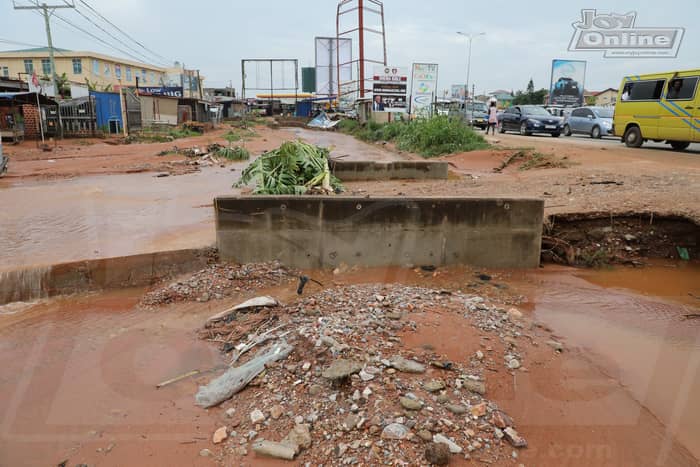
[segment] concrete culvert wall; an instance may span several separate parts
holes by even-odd
[[[468,264],[487,267],[526,268],[539,266],[544,206],[543,200],[531,199],[442,198],[371,198],[304,196],[250,196],[246,197],[220,197],[215,199],[217,242],[221,259],[242,263],[278,260],[289,266],[299,268],[333,268],[341,264],[376,267],[383,266]]]
[[[0,271],[0,305],[20,301],[27,301],[75,293],[151,285],[164,278],[200,269],[206,265],[214,253],[209,248],[200,250],[195,249],[158,252],[131,256],[78,261],[47,266],[7,271]]]
[[[333,174],[343,181],[371,180],[413,179],[417,180],[440,179],[448,179],[448,163],[439,161],[390,161],[386,162],[378,161],[354,161],[332,160],[330,164]]]

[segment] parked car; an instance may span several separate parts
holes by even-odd
[[[499,132],[504,133],[507,131],[517,131],[522,135],[528,136],[534,133],[544,133],[549,134],[554,137],[559,137],[562,131],[562,118],[553,116],[549,112],[540,106],[532,105],[523,105],[508,108],[499,118]]]
[[[569,116],[564,121],[563,133],[567,136],[574,134],[587,134],[596,139],[613,134],[613,123],[614,109],[603,107],[581,107],[573,110]]]
[[[467,123],[471,126],[477,127],[483,130],[488,126],[488,109],[486,104],[479,101],[467,103],[466,110],[466,117]]]

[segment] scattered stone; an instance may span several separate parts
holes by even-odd
[[[508,361],[508,368],[514,370],[520,368],[520,362],[516,359],[514,358]]]
[[[524,438],[520,436],[516,430],[511,427],[508,427],[503,430],[505,437],[510,443],[514,447],[518,448],[522,448],[527,447],[527,442]]]
[[[432,393],[440,391],[444,389],[445,389],[445,384],[443,381],[439,380],[432,380],[424,384],[424,389],[427,391]]]
[[[323,390],[323,389],[320,385],[316,384],[309,386],[309,394],[313,396],[316,396],[320,394]]]
[[[311,446],[312,440],[309,428],[309,426],[305,424],[296,424],[295,426],[282,441],[281,443],[294,448],[295,453],[299,453],[303,449],[307,449]]]
[[[459,415],[464,414],[467,412],[467,408],[465,406],[458,404],[450,404],[446,405],[447,410],[455,414]]]
[[[413,360],[409,360],[404,358],[400,356],[394,356],[390,361],[390,366],[399,371],[409,373],[424,373],[426,370],[425,366]]]
[[[448,465],[450,460],[450,450],[447,444],[443,443],[437,443],[433,442],[433,443],[428,444],[425,450],[425,457],[426,461],[430,464],[439,466]]]
[[[449,402],[450,399],[448,395],[446,394],[439,394],[437,397],[437,402],[443,404]]]
[[[253,444],[252,448],[255,453],[262,455],[277,458],[288,460],[293,460],[296,454],[296,450],[294,448],[284,444],[266,440],[262,440]]]
[[[431,432],[425,429],[421,430],[417,433],[418,437],[427,442],[432,441],[432,436],[433,436]]]
[[[393,423],[386,426],[382,432],[381,437],[384,439],[388,439],[401,440],[406,439],[409,433],[409,429],[405,426],[401,424],[397,423]]]
[[[283,407],[279,405],[274,405],[270,410],[270,414],[273,419],[276,420],[280,418],[284,412],[284,411]]]
[[[213,435],[212,440],[214,444],[218,444],[225,440],[228,436],[227,430],[226,426],[222,426],[215,431]]]
[[[361,420],[359,416],[352,414],[351,414],[346,417],[342,423],[342,426],[345,431],[351,431],[355,429]]]
[[[235,408],[230,408],[225,411],[227,418],[232,418],[234,416],[235,412]]]
[[[373,380],[375,377],[379,372],[378,368],[368,366],[364,368],[360,371],[359,375],[362,381],[367,382]]]
[[[357,361],[342,359],[338,359],[331,364],[321,375],[325,378],[334,381],[342,380],[348,378],[353,374],[360,372],[363,368],[363,364]]]
[[[252,423],[255,424],[259,423],[265,420],[265,416],[262,411],[258,410],[260,409],[256,409],[251,412],[250,417]]]
[[[556,351],[561,352],[564,350],[564,346],[562,343],[552,340],[548,341],[547,340],[546,344],[553,348]]]
[[[202,457],[209,457],[213,455],[212,451],[209,451],[211,450],[205,448],[200,451],[199,454]]]
[[[504,429],[509,426],[513,425],[512,419],[506,414],[500,411],[495,411],[492,415],[490,422],[493,425],[501,429]]]
[[[311,363],[309,362],[304,362],[302,366],[302,370],[306,372],[307,371],[311,368]]]
[[[485,415],[486,413],[486,403],[481,403],[472,407],[471,407],[470,411],[473,417],[480,417]]]
[[[448,448],[451,454],[460,454],[463,450],[461,447],[448,438],[442,434],[435,434],[433,437],[433,443],[439,443],[447,445]]]
[[[522,312],[514,308],[512,308],[508,310],[508,318],[511,320],[517,320],[522,318],[523,316]]]
[[[481,350],[477,351],[475,355],[478,360],[480,361],[484,359],[484,354]]]
[[[415,411],[421,410],[423,406],[421,402],[417,400],[407,397],[401,397],[400,399],[400,403],[404,408],[408,410]]]
[[[625,241],[630,242],[636,241],[637,239],[637,237],[633,235],[629,234],[625,234],[624,237]]]
[[[482,395],[486,395],[486,386],[484,382],[471,380],[472,379],[468,379],[463,381],[463,387],[469,391]]]

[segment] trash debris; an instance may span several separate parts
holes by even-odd
[[[267,363],[280,360],[286,358],[291,352],[293,348],[285,342],[271,346],[268,350],[261,350],[253,359],[241,366],[229,369],[221,376],[211,381],[205,386],[200,386],[195,398],[197,405],[206,408],[214,406],[228,399],[241,390],[260,373],[264,370]]]
[[[340,120],[332,121],[325,112],[320,112],[317,116],[312,119],[307,125],[308,127],[313,128],[323,129],[325,130],[333,128],[340,122]]]
[[[195,370],[188,372],[168,380],[162,382],[156,385],[156,388],[159,389],[161,388],[195,375],[199,374],[201,372],[198,370]]]
[[[204,327],[208,327],[217,322],[223,320],[225,321],[230,315],[238,311],[254,308],[271,307],[275,307],[279,305],[277,300],[268,296],[263,296],[251,299],[233,307],[216,314],[207,319]]]

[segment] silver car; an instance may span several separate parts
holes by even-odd
[[[613,135],[613,123],[614,109],[611,107],[581,107],[572,110],[565,122],[563,132],[567,137],[573,134],[587,134],[594,138],[599,138],[606,136]]]

